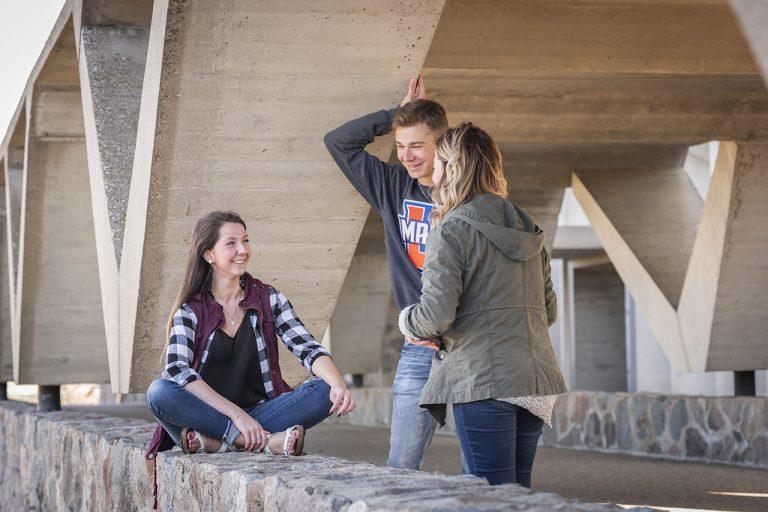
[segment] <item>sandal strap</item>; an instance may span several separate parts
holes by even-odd
[[[282,450],[284,455],[289,456],[287,455],[291,455],[288,450],[288,447],[289,441],[292,437],[292,434],[295,428],[295,426],[293,426],[286,429],[283,444]]]
[[[273,436],[278,434],[276,432],[275,434],[271,434],[267,436],[267,441],[265,444],[264,448],[264,452],[271,455],[275,455],[275,453],[273,453],[269,447],[269,439]]]
[[[290,427],[284,431],[285,435],[282,448],[282,454],[288,456],[293,456],[293,453],[289,452],[288,447],[288,443],[294,431],[299,431],[300,425],[295,425]],[[268,441],[264,449],[265,452],[271,455],[276,455],[269,447]],[[280,432],[274,433],[267,436],[267,441],[273,436],[278,435]],[[298,443],[298,439],[295,439],[295,442]],[[296,449],[296,445],[294,445],[294,450]]]
[[[193,439],[197,439],[201,448],[195,453],[224,453],[229,451],[229,447],[222,440],[220,447],[217,451],[213,452],[209,452],[206,448],[205,443],[201,434],[197,431],[187,428],[184,434],[184,441],[187,445],[187,450],[189,441],[187,437],[188,432],[192,431],[194,434]]]
[[[202,453],[207,453],[206,447],[202,437],[200,433],[196,431],[193,431],[194,435],[193,439],[197,439],[199,443],[200,447],[200,448],[197,453],[204,452]]]

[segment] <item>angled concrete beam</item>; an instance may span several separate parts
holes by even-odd
[[[5,262],[7,270],[2,272],[2,282],[3,298],[0,302],[3,306],[3,315],[7,312],[8,318],[3,320],[3,342],[5,343],[6,327],[8,336],[8,346],[3,355],[3,375],[8,378],[6,363],[10,365],[10,376],[7,380],[13,380],[13,369],[18,367],[17,351],[19,335],[18,270],[19,263],[20,231],[25,164],[27,129],[27,103],[22,101],[22,114],[15,119],[2,167],[4,188],[2,200],[4,204],[4,218],[0,225],[5,236],[5,250],[0,258]]]
[[[703,205],[702,200],[682,168],[647,171],[576,171],[580,185],[578,192],[574,186],[574,192],[582,207],[585,189],[609,219],[623,241],[657,284],[668,302],[676,308],[679,302],[688,263],[690,259]]]
[[[723,142],[720,146],[717,164],[703,208],[697,205],[695,188],[678,179],[677,172],[639,173],[629,176],[595,172],[574,172],[574,193],[585,211],[612,262],[627,286],[673,366],[677,371],[756,370],[768,367],[763,328],[765,319],[764,307],[768,278],[768,265],[762,255],[768,248],[768,231],[764,227],[764,199],[768,191],[768,144]]]
[[[94,235],[74,32],[70,16],[62,27],[28,96],[25,184],[22,205],[18,278],[19,321],[18,365],[14,372],[16,382],[49,385],[77,382],[103,383],[108,380],[106,354]]]
[[[686,279],[679,310],[680,322],[687,349],[696,366],[708,370],[751,370],[768,368],[768,351],[766,347],[764,327],[766,315],[763,305],[768,297],[768,264],[763,256],[768,248],[768,230],[765,226],[764,204],[768,191],[768,145],[722,142],[718,157]]]
[[[768,84],[768,33],[765,28],[768,27],[768,3],[751,0],[730,0],[731,6],[741,26],[744,37],[749,45],[756,64],[760,69],[767,86]]]
[[[573,191],[619,275],[632,292],[633,296],[649,322],[660,344],[674,366],[683,369],[689,365],[680,334],[675,307],[679,300],[687,264],[691,253],[701,207],[701,200],[682,169],[669,169],[654,171],[594,171],[573,173]]]
[[[124,0],[96,0],[87,2],[83,6],[79,55],[79,68],[88,161],[102,298],[111,381],[117,392],[119,379],[118,277],[123,236],[135,147],[151,17],[152,1],[128,2]]]
[[[11,326],[11,313],[10,302],[7,294],[0,298],[0,384],[13,379],[12,335]],[[8,251],[0,249],[0,290],[10,290],[9,284]],[[4,216],[7,210],[6,193],[7,185],[3,176],[0,191],[0,211]],[[8,245],[7,234],[7,227],[5,222],[0,222],[0,247]],[[7,169],[7,153],[0,156],[0,169]]]
[[[442,0],[423,2],[313,2],[310,9],[304,4],[253,2],[224,7],[198,3],[155,1],[119,278],[120,389],[140,392],[157,374],[164,327],[182,272],[189,233],[196,219],[211,210],[225,208],[240,212],[248,222],[254,241],[253,273],[287,293],[312,332],[319,337],[326,328],[368,210],[327,155],[321,139],[330,128],[369,111],[393,105],[402,94],[408,78],[419,72],[442,8]],[[294,382],[303,373],[289,354],[285,367]],[[385,156],[392,148],[384,143],[377,146]]]

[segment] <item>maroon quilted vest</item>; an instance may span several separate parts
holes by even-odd
[[[269,363],[271,380],[274,388],[274,394],[271,399],[293,389],[284,381],[280,370],[275,320],[270,302],[270,287],[247,273],[241,277],[241,285],[246,293],[239,305],[244,308],[256,310],[259,327],[265,342]],[[222,306],[216,302],[211,294],[206,290],[192,297],[187,303],[194,313],[197,319],[195,331],[195,350],[192,369],[198,371],[206,343],[210,336],[224,321],[224,314]],[[154,466],[153,483],[154,507],[157,508],[156,456],[158,452],[172,449],[175,444],[172,437],[158,424],[145,454],[146,459],[153,460]]]

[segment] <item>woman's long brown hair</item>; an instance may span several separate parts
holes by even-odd
[[[161,356],[161,363],[164,358],[170,341],[170,334],[173,323],[173,318],[177,310],[192,297],[203,290],[210,287],[213,274],[211,265],[204,259],[204,253],[214,247],[219,238],[221,226],[226,223],[239,223],[246,229],[246,224],[239,215],[233,212],[219,211],[214,211],[201,218],[197,221],[193,230],[191,243],[182,283],[171,310],[166,326],[165,347]]]
[[[503,171],[501,154],[495,142],[485,131],[470,122],[464,122],[446,131],[436,144],[436,156],[444,164],[444,177],[431,193],[435,206],[431,218],[432,226],[437,225],[448,213],[476,195],[484,193],[492,193],[503,198],[507,198],[507,182]]]

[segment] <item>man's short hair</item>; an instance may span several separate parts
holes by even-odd
[[[418,99],[409,102],[399,107],[394,114],[392,124],[392,129],[411,127],[421,123],[425,123],[430,130],[434,135],[437,140],[449,127],[445,109],[438,103],[432,100]]]

